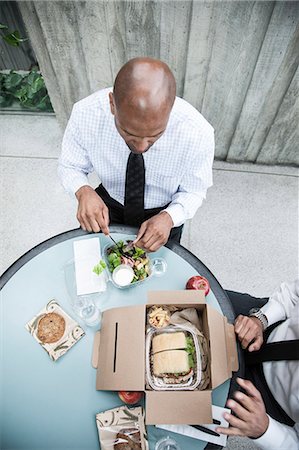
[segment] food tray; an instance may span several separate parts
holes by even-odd
[[[196,389],[199,385],[201,381],[201,363],[200,350],[197,337],[193,330],[186,326],[182,325],[172,325],[159,329],[149,327],[147,331],[146,338],[146,350],[145,354],[146,362],[146,379],[149,386],[154,390],[192,390]],[[185,331],[187,335],[192,336],[195,348],[195,366],[193,369],[194,372],[191,378],[185,382],[178,384],[172,384],[164,383],[161,377],[156,377],[153,373],[152,367],[151,354],[152,340],[155,335],[163,333],[173,333],[180,331]]]
[[[116,283],[115,282],[112,277],[112,273],[109,270],[109,264],[107,251],[115,245],[108,244],[104,247],[103,252],[103,258],[107,266],[107,270],[108,278],[116,288],[121,289],[127,289],[136,286],[140,285],[142,283],[146,282],[153,276],[163,276],[167,269],[167,265],[166,261],[162,258],[153,258],[147,254],[149,269],[149,275],[145,279],[141,280],[135,282],[125,286],[121,286]]]

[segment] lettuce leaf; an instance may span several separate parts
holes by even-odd
[[[99,276],[103,271],[106,267],[106,263],[102,260],[100,260],[98,264],[96,264],[93,268],[93,272],[97,275]]]
[[[190,368],[193,368],[195,365],[195,348],[193,340],[194,339],[189,336],[186,337],[187,348],[186,348],[188,355],[189,364]]]

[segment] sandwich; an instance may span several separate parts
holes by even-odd
[[[173,333],[162,333],[155,336],[152,342],[152,354],[153,372],[156,377],[162,378],[164,383],[169,384],[179,384],[188,381],[193,376],[195,363],[195,348],[193,338],[190,336],[186,336],[185,332],[175,332]]]
[[[152,350],[153,354],[163,351],[167,350],[178,349],[185,349],[187,346],[186,337],[184,332],[175,332],[173,333],[160,333],[153,337],[152,344]]]
[[[170,350],[168,351],[164,351],[154,354],[153,361],[153,371],[155,376],[163,377],[165,373],[166,374],[188,373],[190,369],[187,352],[184,350]]]

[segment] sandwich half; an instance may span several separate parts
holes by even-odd
[[[167,350],[176,349],[185,349],[187,346],[186,337],[184,332],[174,332],[172,333],[160,333],[153,337],[152,344],[152,350],[153,354],[163,351]]]
[[[165,351],[154,354],[153,359],[153,369],[154,375],[160,377],[166,374],[187,373],[190,369],[187,352],[184,350],[172,350],[168,351]]]

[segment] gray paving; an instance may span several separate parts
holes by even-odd
[[[10,114],[5,115],[0,115],[1,130],[1,156],[6,156],[52,158],[56,158],[59,154],[62,135],[62,131],[58,125],[54,115],[46,115],[38,116],[30,114],[18,114],[14,115]]]
[[[214,185],[208,192],[207,199],[189,225],[188,230],[184,237],[184,244],[200,258],[212,271],[223,286],[228,289],[246,291],[255,295],[267,296],[281,281],[294,279],[298,271],[298,178],[293,169],[286,173],[280,175],[277,168],[277,174],[266,172],[262,165],[258,169],[263,172],[258,173],[243,171],[242,166],[230,165],[226,163],[215,163],[214,168]]]
[[[225,288],[249,292],[254,295],[266,296],[270,294],[282,280],[292,280],[298,273],[298,170],[291,167],[273,167],[215,162],[213,171],[214,185],[209,191],[206,200],[192,221],[185,226],[182,244],[199,257],[210,269]],[[76,201],[68,196],[60,185],[56,172],[57,164],[62,134],[54,116],[0,115],[1,133],[1,213],[0,221],[1,237],[1,273],[19,257],[34,246],[54,235],[78,226],[76,218]],[[230,439],[228,448],[236,450],[256,448],[251,441],[244,439]],[[92,176],[92,181],[96,186],[96,177]]]

